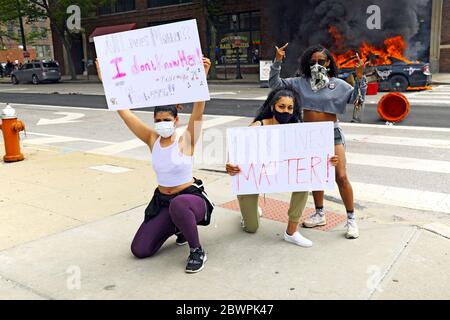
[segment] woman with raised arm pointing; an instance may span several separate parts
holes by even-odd
[[[194,103],[188,126],[184,133],[179,136],[177,135],[176,128],[179,122],[177,106],[157,106],[154,111],[154,128],[149,126],[129,110],[119,110],[118,113],[130,130],[141,140],[148,145],[152,153],[152,164],[157,177],[158,185],[151,201],[145,211],[145,219],[138,230],[131,245],[131,251],[138,258],[146,258],[154,255],[168,238],[176,234],[182,234],[189,244],[190,252],[185,271],[189,273],[195,273],[202,270],[207,258],[206,253],[200,243],[197,225],[208,225],[214,205],[208,198],[201,181],[193,178],[193,157],[195,144],[199,138],[199,132],[205,107],[205,101]],[[207,75],[211,64],[209,58],[203,58],[203,64]]]
[[[300,103],[304,111],[304,122],[313,122],[331,121],[335,123],[334,139],[335,143],[335,153],[339,158],[339,162],[336,168],[336,181],[347,212],[347,227],[346,238],[351,239],[359,238],[359,232],[354,213],[353,190],[346,172],[345,139],[343,132],[339,125],[337,115],[345,113],[347,104],[353,104],[357,105],[363,103],[367,87],[367,81],[364,75],[366,64],[361,61],[357,55],[358,63],[356,67],[356,83],[354,88],[343,80],[337,78],[338,70],[332,54],[325,48],[319,45],[308,48],[302,56],[300,63],[300,76],[286,79],[280,78],[282,60],[285,59],[287,44],[280,48],[276,47],[276,56],[270,72],[269,86],[273,89],[292,87],[300,94]],[[304,226],[309,227],[324,226],[326,222],[323,207],[324,191],[314,191],[313,195],[316,208],[316,213],[304,222]]]

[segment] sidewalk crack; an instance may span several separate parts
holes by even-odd
[[[5,280],[3,281],[9,282],[23,290],[30,292],[38,296],[47,300],[56,300],[56,299],[52,297],[38,291],[19,282],[12,279],[6,277],[1,274],[0,275],[0,280]]]
[[[403,244],[399,251],[396,254],[388,266],[383,273],[375,287],[370,290],[367,300],[372,300],[373,297],[376,292],[380,287],[380,286],[388,276],[396,264],[400,259],[403,254],[409,246],[413,240],[416,240],[421,230],[417,226],[413,226],[413,228],[412,232],[408,235],[407,234],[407,239]]]

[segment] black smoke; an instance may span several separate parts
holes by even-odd
[[[373,45],[382,47],[385,39],[391,37],[400,35],[406,40],[408,47],[405,56],[413,60],[429,61],[429,54],[431,19],[431,0],[296,0],[278,0],[267,3],[272,16],[270,22],[271,38],[276,40],[276,45],[281,45],[287,42],[290,43],[287,53],[285,70],[286,74],[294,74],[297,68],[299,57],[308,46],[320,43],[336,53],[342,53],[342,48],[335,47],[335,42],[328,31],[330,25],[336,27],[342,36],[345,49],[358,49],[363,40]],[[367,12],[367,8],[372,5],[378,5],[381,10],[381,30],[370,30],[367,26],[367,19],[371,16]]]

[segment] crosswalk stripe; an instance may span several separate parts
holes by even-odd
[[[144,142],[143,142],[139,139],[133,139],[118,143],[117,143],[104,147],[95,149],[88,151],[90,153],[102,155],[111,155],[120,153],[129,150],[137,148],[144,146],[146,146]]]
[[[27,139],[22,142],[26,145],[41,145],[45,144],[58,143],[76,141],[79,139],[71,137],[56,136],[56,137],[39,138],[33,139]]]
[[[346,140],[349,141],[361,143],[372,143],[379,144],[398,145],[403,146],[422,147],[429,148],[450,149],[450,140],[432,139],[425,139],[404,137],[400,137],[379,135],[372,135],[350,134],[346,134]]]
[[[351,164],[369,166],[400,169],[417,171],[450,174],[450,161],[442,161],[411,158],[368,154],[352,153],[346,153],[347,162]]]
[[[120,153],[126,151],[141,147],[146,146],[140,139],[132,139],[130,140],[104,147],[95,149],[88,151],[90,153],[105,155],[112,155]],[[220,118],[216,118],[204,121],[203,120],[202,127],[203,130],[210,128],[230,122],[240,119],[242,117],[236,117],[230,116],[232,117]],[[186,130],[187,126],[186,125],[176,129],[177,134],[180,135]]]
[[[369,124],[349,123],[345,123],[341,122],[340,125],[341,127],[358,128],[370,128],[379,129],[384,131],[393,130],[400,130],[417,131],[438,132],[449,132],[450,134],[450,128],[435,128],[431,127],[409,126],[402,126],[400,125],[390,126],[374,124]]]
[[[352,182],[355,198],[358,201],[364,201],[377,203],[381,204],[408,208],[418,210],[423,210],[444,213],[450,213],[450,195],[445,193],[440,193],[388,186],[362,183],[358,182]],[[326,192],[340,199],[339,191],[337,189],[332,191],[328,191]]]

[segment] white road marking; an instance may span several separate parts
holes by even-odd
[[[69,141],[82,141],[95,143],[108,144],[114,144],[115,142],[100,140],[91,139],[70,137],[57,135],[45,134],[41,133],[29,132],[27,130],[27,135],[32,135],[46,137],[52,138],[69,139],[75,139]],[[41,139],[34,139],[28,140],[30,139],[24,139],[23,142],[28,143],[28,141],[35,141],[37,142],[33,143],[38,145],[37,140]],[[43,140],[41,140],[41,141],[45,141]]]
[[[237,95],[237,93],[235,92],[210,92],[210,96],[225,95]]]
[[[57,109],[80,110],[95,111],[106,112],[116,112],[108,109],[98,108],[75,107],[69,106],[44,105],[26,104],[14,103],[10,105],[13,107],[29,107],[47,109]],[[144,114],[151,114],[154,112],[153,111],[131,110],[133,113]],[[204,118],[214,118],[218,117],[218,115],[210,115],[206,114],[205,113]],[[190,113],[187,113],[179,112],[178,115],[183,115],[190,116]],[[230,117],[235,118],[235,116],[221,115],[219,116],[221,117]],[[4,103],[0,103],[0,106],[6,106],[6,104]],[[241,118],[247,118],[245,117],[238,117]]]
[[[81,113],[63,112],[55,112],[54,114],[58,115],[62,115],[65,117],[61,117],[56,119],[50,119],[42,118],[38,121],[37,126],[44,125],[65,124],[72,123],[81,122],[78,119],[85,117],[85,115]]]
[[[102,165],[98,166],[89,167],[90,170],[91,169],[104,172],[116,174],[119,173],[123,173],[131,171],[131,169],[123,167],[110,165]]]
[[[8,89],[1,89],[0,92],[13,91],[25,91],[29,89],[25,88],[10,88]]]
[[[354,153],[346,153],[347,161],[349,163],[357,165],[369,166],[386,168],[390,168],[410,170],[426,172],[430,172],[450,174],[450,161],[443,161],[420,159],[414,158],[398,157],[378,155]]]
[[[419,210],[423,210],[444,213],[450,213],[450,195],[445,193],[438,193],[413,189],[394,187],[383,185],[378,185],[355,182],[352,182],[355,198],[358,201],[364,201],[378,203],[393,206],[402,207]],[[326,192],[340,199],[339,191],[337,190]]]
[[[104,147],[95,149],[88,151],[90,153],[105,155],[112,155],[116,154],[133,149],[145,146],[147,145],[139,139],[130,140]],[[207,129],[224,124],[230,122],[241,119],[241,117],[227,117],[225,118],[219,117],[210,120],[204,121],[202,125],[203,130]],[[176,129],[178,135],[182,135],[188,126],[183,126]]]
[[[346,123],[340,122],[340,126],[344,127],[369,128],[373,128],[387,130],[400,130],[419,131],[440,132],[450,132],[450,128],[435,128],[431,127],[409,126],[404,126],[398,125],[390,126],[374,124],[366,124],[350,123]]]
[[[23,140],[24,145],[42,145],[54,143],[58,143],[76,141],[80,140],[77,138],[70,137],[55,136],[55,137],[42,138],[32,139],[27,139]]]
[[[450,149],[450,140],[430,139],[411,138],[405,137],[399,137],[379,135],[372,135],[350,134],[346,134],[346,140],[349,141],[361,143],[368,143],[383,144],[405,146],[420,147],[433,148],[446,149]]]
[[[105,147],[94,149],[86,152],[96,154],[103,155],[112,155],[120,153],[129,150],[145,146],[147,145],[144,142],[139,139],[133,139],[122,142],[113,144]]]

